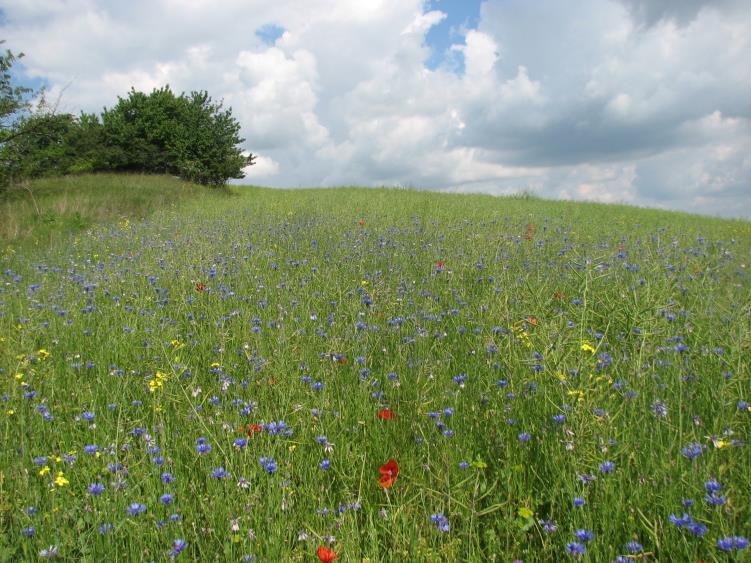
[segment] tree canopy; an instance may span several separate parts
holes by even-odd
[[[246,156],[240,145],[245,141],[239,136],[240,126],[229,108],[224,108],[222,102],[214,102],[206,90],[177,95],[167,85],[148,94],[131,89],[126,97],[120,97],[111,109],[105,108],[100,115],[82,113],[78,116],[45,110],[41,104],[36,112],[32,112],[29,98],[33,93],[31,89],[14,85],[11,68],[21,55],[7,50],[0,58],[0,183],[6,185],[14,179],[85,172],[116,171],[172,174],[197,183],[214,186],[225,184],[230,178],[244,178],[244,168],[255,163],[253,154]]]

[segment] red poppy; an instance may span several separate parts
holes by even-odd
[[[364,219],[360,219],[358,222],[358,224],[362,227],[366,225],[366,221]]]
[[[527,240],[533,240],[533,235],[531,234],[527,234],[526,237]]]
[[[378,411],[377,415],[379,419],[384,420],[392,420],[396,418],[396,413],[390,409],[385,407]]]
[[[390,488],[393,484],[399,472],[399,468],[397,462],[391,458],[388,462],[379,468],[380,473],[382,474],[379,480],[380,486],[386,489]]]
[[[319,546],[316,553],[317,556],[322,563],[329,563],[333,561],[338,558],[337,554],[331,550],[323,546]]]
[[[262,432],[263,428],[261,425],[255,424],[253,424],[246,427],[245,430],[246,431],[248,436],[252,438],[256,432]]]
[[[536,227],[532,225],[531,225],[527,227],[527,231],[530,232],[532,232],[536,231]]]
[[[536,326],[539,324],[539,320],[534,317],[531,316],[526,319],[531,325]]]
[[[436,269],[440,270],[444,268],[445,262],[444,260],[437,260],[436,263]]]
[[[201,292],[208,288],[207,287],[204,283],[200,282],[197,282],[195,286],[195,290]]]

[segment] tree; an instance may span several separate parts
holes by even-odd
[[[239,135],[240,126],[228,109],[224,110],[221,103],[214,103],[206,91],[177,96],[166,86],[147,95],[132,89],[127,98],[118,98],[118,103],[111,109],[105,109],[101,116],[105,143],[110,149],[110,165],[116,170],[167,173],[178,175],[188,180],[209,185],[221,185],[231,178],[244,178],[243,168],[253,164],[254,156],[245,157],[238,146],[244,141]]]
[[[23,57],[23,53],[15,54],[7,49],[4,53],[0,53],[0,144],[8,141],[11,135],[11,131],[16,121],[24,111],[28,110],[30,106],[28,98],[33,92],[30,88],[14,85],[11,70],[14,63]],[[0,40],[0,45],[4,44],[5,40]]]

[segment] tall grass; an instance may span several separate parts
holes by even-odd
[[[5,259],[0,287],[0,533],[0,559],[29,560],[55,553],[70,560],[209,560],[312,561],[323,546],[345,561],[555,561],[571,559],[679,561],[749,559],[742,546],[751,531],[749,430],[751,426],[750,224],[626,207],[380,189],[270,190],[238,187],[236,197],[159,210],[143,219],[97,225],[35,251],[20,252]],[[398,475],[387,474],[389,459],[398,463]]]
[[[143,218],[159,209],[174,209],[189,201],[227,196],[228,190],[212,190],[168,176],[99,174],[40,179],[16,185],[0,196],[0,244],[13,248],[19,246],[45,246],[54,240],[64,240],[72,233],[86,228],[91,225],[114,220]]]

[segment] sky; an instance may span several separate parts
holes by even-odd
[[[99,113],[133,88],[144,91],[169,84],[175,92],[204,90],[230,107],[243,128],[244,148],[259,156],[243,182],[274,187],[361,186],[399,186],[440,191],[506,194],[528,191],[545,198],[613,202],[751,219],[751,22],[751,2],[739,0],[274,0],[0,0],[0,36],[12,50],[26,52],[17,77],[30,84],[47,86],[47,99],[59,100],[58,111]]]

